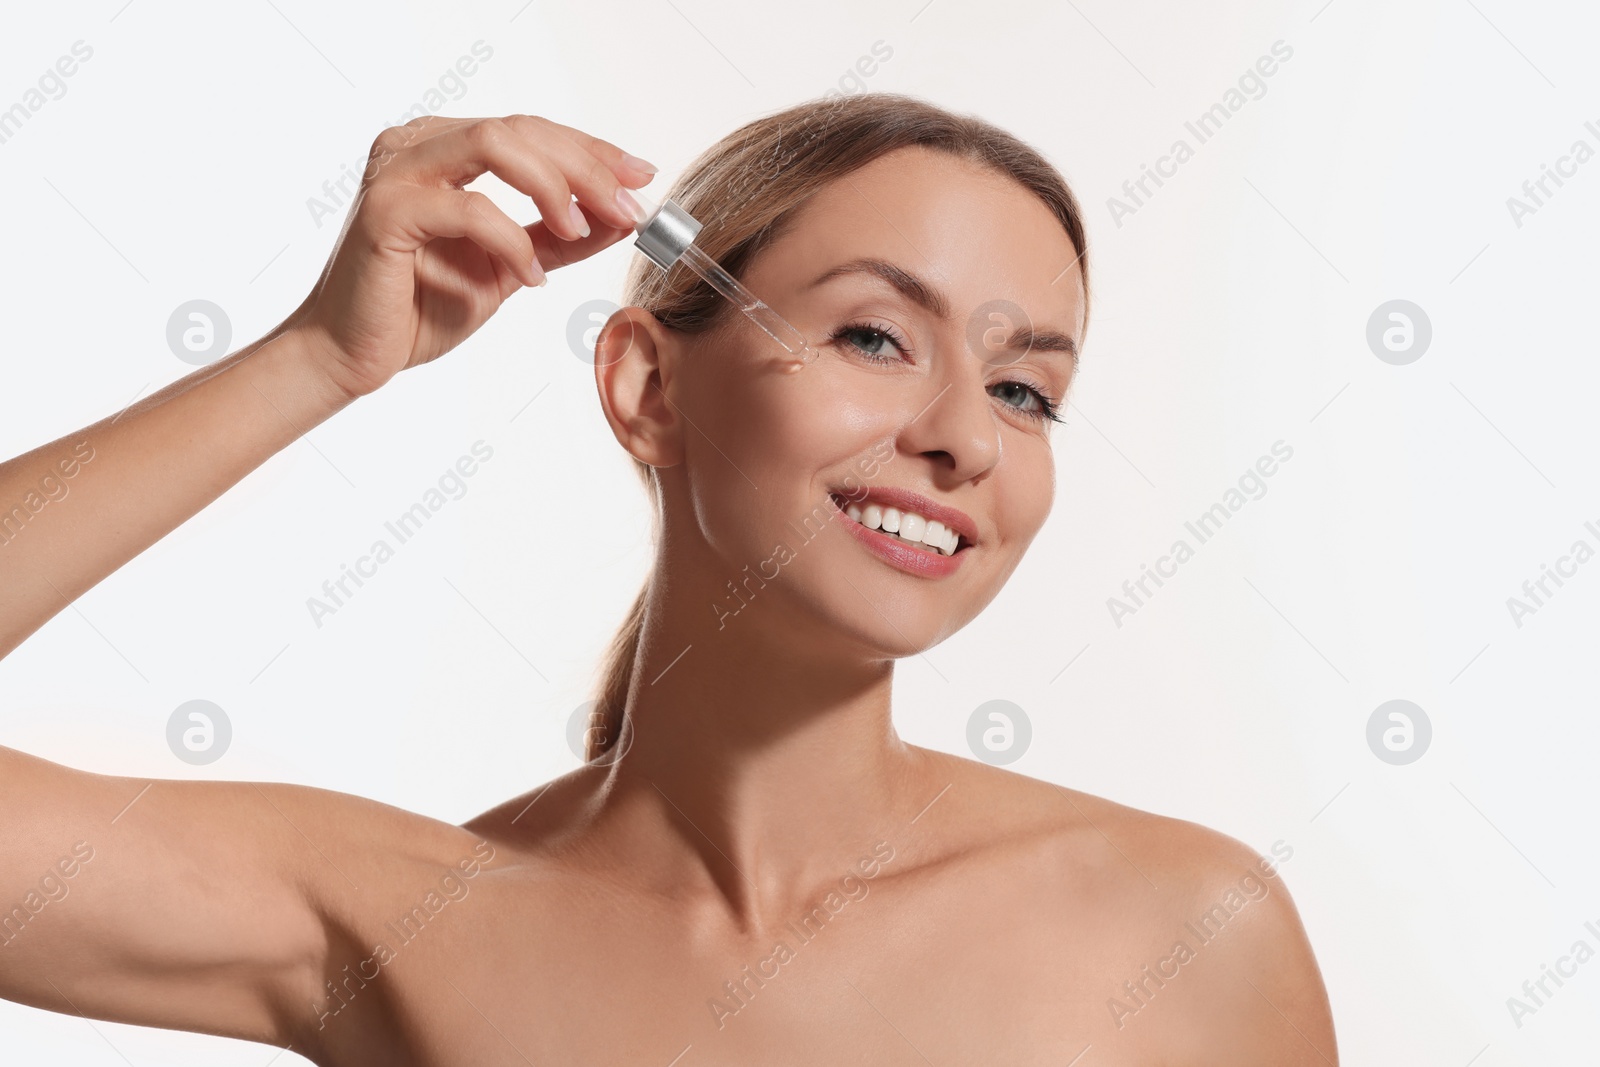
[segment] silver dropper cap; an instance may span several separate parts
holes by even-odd
[[[692,243],[703,225],[673,200],[666,199],[638,225],[635,247],[663,270],[669,270]],[[634,189],[632,194],[648,212],[648,199]]]

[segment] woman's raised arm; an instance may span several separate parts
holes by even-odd
[[[380,133],[349,217],[317,285],[301,306],[265,337],[114,415],[0,465],[0,657],[8,653],[62,608],[195,513],[286,444],[402,370],[435,359],[474,332],[518,287],[541,284],[544,270],[580,260],[630,234],[636,211],[624,189],[647,184],[653,168],[605,142],[544,119],[520,115],[499,119],[422,119]],[[430,819],[330,791],[267,783],[155,781],[91,774],[0,747],[0,996],[58,1011],[277,1042],[314,1033],[331,947],[345,945],[364,916],[392,905],[385,888],[397,877],[408,886],[471,853],[472,834]],[[543,219],[524,228],[466,184],[488,170],[532,198]]]
[[[318,284],[299,308],[265,337],[98,422],[0,464],[0,659],[72,601],[211,502],[268,458],[360,395],[372,392],[400,370],[433,360],[469,336],[519,287],[543,284],[544,271],[585,258],[629,234],[633,217],[625,189],[649,182],[649,165],[594,137],[539,117],[427,118],[384,130],[374,142],[360,192]],[[488,170],[531,197],[544,218],[524,228],[481,193],[461,187]]]
[[[302,335],[282,328],[212,365],[186,376],[126,410],[0,464],[0,656],[4,656],[75,599],[200,510],[261,463],[349,402],[311,357]]]

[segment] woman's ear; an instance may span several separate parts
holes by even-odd
[[[675,408],[664,394],[679,354],[677,336],[650,313],[638,307],[622,307],[610,316],[596,339],[594,369],[601,406],[617,440],[631,455],[653,467],[672,467],[683,460],[681,424]]]

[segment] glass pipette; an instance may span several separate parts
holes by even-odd
[[[798,361],[793,369],[817,359],[818,354],[792,325],[742,285],[693,242],[703,225],[670,198],[658,204],[640,190],[629,190],[630,195],[640,204],[643,219],[636,222],[636,247],[660,268],[667,270],[680,261],[736,306],[739,310]]]

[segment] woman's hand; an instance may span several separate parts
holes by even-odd
[[[632,233],[637,205],[625,191],[648,183],[655,168],[605,141],[544,118],[516,114],[502,118],[443,118],[429,115],[383,131],[375,140],[359,193],[317,286],[285,325],[301,333],[333,382],[352,398],[370,393],[403,369],[431,361],[469,337],[518,287],[543,285],[546,270],[580,261]],[[542,220],[526,227],[516,223],[481,192],[461,188],[488,170],[535,201]]]
[[[0,529],[0,659],[92,586],[174,529],[300,435],[407,367],[433,360],[473,333],[519,286],[540,284],[545,270],[583,259],[631,233],[633,217],[619,196],[650,181],[649,165],[598,139],[541,118],[518,115],[505,118],[422,119],[380,133],[359,192],[323,274],[301,305],[264,337],[81,430],[0,464],[0,507],[50,494],[48,510],[12,508],[10,529]],[[544,221],[521,227],[481,193],[460,188],[489,170],[533,199]]]

